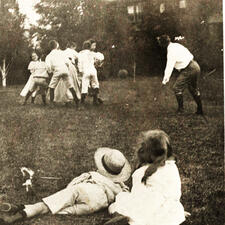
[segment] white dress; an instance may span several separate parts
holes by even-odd
[[[28,70],[30,70],[31,74],[27,82],[22,90],[20,94],[23,97],[25,97],[30,89],[30,87],[32,83],[33,75],[35,71],[36,67],[36,64],[39,62],[37,61],[31,61],[28,66]],[[32,93],[32,97],[35,97],[37,94],[37,90]]]
[[[146,184],[141,183],[141,180],[144,175],[145,171],[148,167],[148,165],[142,167],[138,169],[134,172],[132,176],[133,182],[133,186],[130,193],[123,192],[117,195],[116,200],[109,208],[109,212],[112,213],[117,212],[121,214],[130,218],[129,223],[131,225],[178,225],[182,223],[185,219],[184,212],[184,208],[180,202],[181,192],[181,183],[179,173],[175,161],[169,160],[164,164],[166,165],[157,169],[155,173],[147,179]]]
[[[67,48],[68,49],[64,50],[65,57],[69,58],[71,61],[71,63],[69,65],[69,77],[72,81],[73,87],[74,88],[78,99],[82,98],[81,97],[80,89],[80,85],[78,81],[78,77],[76,68],[73,63],[75,63],[75,59],[76,59],[78,54],[75,50]],[[73,97],[69,89],[67,89],[63,81],[64,80],[60,80],[56,88],[55,87],[55,92],[54,101],[57,102],[68,102],[73,100]]]

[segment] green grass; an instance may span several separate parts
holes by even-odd
[[[160,89],[161,78],[155,77],[137,77],[135,84],[131,79],[117,80],[110,80],[101,82],[101,95],[105,100],[104,105],[97,107],[91,106],[91,99],[88,99],[86,110],[76,111],[73,107],[67,108],[61,104],[54,108],[42,107],[40,97],[36,98],[36,105],[21,106],[22,98],[18,95],[23,86],[14,86],[4,89],[0,89],[0,152],[0,196],[9,202],[22,203],[33,203],[50,194],[65,187],[70,180],[81,173],[95,169],[93,158],[95,150],[99,147],[105,146],[121,150],[132,164],[135,159],[135,152],[138,134],[142,131],[159,128],[168,133],[171,138],[174,151],[178,157],[177,165],[178,165],[182,181],[182,202],[186,210],[192,214],[184,224],[223,225],[224,207],[223,201],[224,197],[223,186],[224,172],[223,168],[224,158],[223,140],[224,136],[223,130],[224,126],[223,101],[223,82],[210,77],[200,82],[204,107],[208,123],[200,116],[194,115],[195,105],[189,93],[185,92],[184,97],[186,112],[182,115],[175,115],[176,103],[171,87],[174,77],[167,88]],[[29,220],[22,224],[43,225],[86,225],[90,224],[99,225],[110,217],[105,210],[94,214],[86,216],[59,216],[47,215]],[[63,178],[59,180],[42,180],[37,178],[34,182],[35,195],[27,195],[22,184],[22,176],[19,169],[22,165],[32,168],[36,173],[37,177],[44,176],[53,176]]]

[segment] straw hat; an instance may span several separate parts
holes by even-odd
[[[103,148],[98,148],[94,155],[95,163],[98,169],[99,173],[100,173],[105,176],[111,178],[111,180],[118,182],[125,182],[130,177],[131,173],[131,169],[130,165],[128,161],[122,153],[118,150],[105,147],[101,147]]]

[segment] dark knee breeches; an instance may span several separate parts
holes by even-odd
[[[183,92],[186,87],[188,87],[189,92],[193,95],[191,96],[199,96],[200,94],[200,93],[197,86],[197,81],[198,77],[200,74],[200,68],[197,62],[193,60],[192,60],[188,66],[185,69],[181,70],[181,71],[173,87],[173,88],[175,95],[182,95]]]

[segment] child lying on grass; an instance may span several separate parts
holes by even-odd
[[[9,207],[3,211],[0,216],[0,224],[11,224],[15,222],[36,216],[45,214],[49,212],[53,214],[68,214],[81,215],[93,213],[101,209],[106,208],[114,201],[117,194],[123,191],[128,191],[128,187],[124,183],[130,176],[131,172],[131,168],[128,161],[120,151],[108,148],[99,148],[95,153],[95,163],[98,171],[93,171],[81,174],[80,176],[75,178],[68,184],[66,188],[41,200],[43,201],[30,205],[16,205],[5,203],[0,204],[0,208]]]

